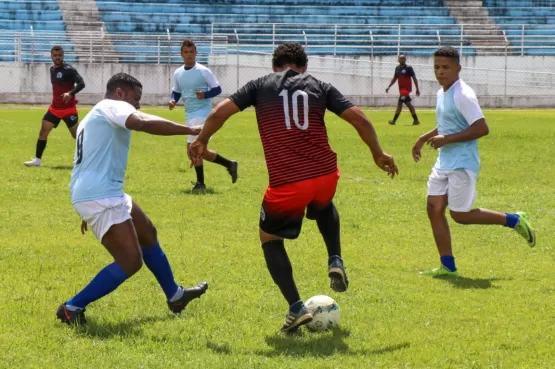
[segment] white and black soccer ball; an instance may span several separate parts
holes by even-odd
[[[308,310],[313,316],[313,320],[306,325],[308,329],[315,332],[319,332],[338,327],[340,320],[340,307],[334,299],[325,295],[317,295],[308,299],[305,305]]]

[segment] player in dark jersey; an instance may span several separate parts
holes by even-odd
[[[385,92],[388,93],[391,86],[398,80],[398,83],[400,95],[393,120],[388,123],[394,126],[402,110],[403,103],[407,105],[413,117],[413,125],[419,125],[420,123],[416,114],[414,107],[411,102],[412,100],[410,96],[412,89],[412,81],[413,79],[416,89],[416,96],[420,96],[420,93],[417,79],[413,68],[406,64],[406,58],[403,54],[398,57],[399,64],[395,69],[394,76]]]
[[[64,120],[73,138],[75,138],[78,124],[78,112],[76,106],[78,102],[75,95],[85,87],[84,81],[75,68],[64,62],[64,52],[61,46],[57,45],[51,48],[51,57],[54,65],[50,67],[50,77],[52,85],[53,95],[52,102],[42,120],[42,124],[36,146],[36,153],[33,159],[24,163],[27,166],[41,167],[41,159],[47,143],[47,138],[52,129],[58,126],[60,120]]]
[[[292,267],[284,246],[284,239],[295,239],[299,236],[305,211],[307,218],[315,220],[327,246],[330,287],[337,292],[346,292],[349,283],[341,255],[339,215],[332,201],[334,197],[339,176],[336,154],[329,145],[324,116],[326,108],[353,125],[362,139],[370,149],[375,163],[393,177],[398,171],[392,156],[382,152],[373,126],[361,110],[350,102],[333,86],[318,80],[307,73],[307,55],[300,44],[288,43],[277,47],[273,55],[273,74],[251,81],[215,108],[208,117],[198,138],[190,145],[189,156],[193,162],[201,159],[211,136],[218,131],[229,117],[251,105],[255,107],[259,130],[269,174],[269,185],[263,200],[260,218],[260,240],[269,272],[289,304],[289,311],[281,330],[285,332],[293,331],[312,320],[312,316],[302,302],[293,277]]]

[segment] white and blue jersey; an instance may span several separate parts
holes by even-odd
[[[72,204],[87,201],[123,196],[123,183],[127,165],[131,132],[126,128],[125,123],[128,117],[137,110],[127,102],[108,99],[104,99],[94,106],[81,122],[77,130],[76,149],[74,160],[74,167],[71,175],[70,190]]]
[[[465,83],[459,79],[446,91],[440,89],[437,94],[436,114],[438,133],[441,135],[446,135],[458,133],[468,128],[479,119],[484,118],[483,114],[474,91]],[[472,141],[452,143],[447,144],[439,149],[439,154],[436,162],[434,168],[444,170],[468,169],[476,173],[480,171],[480,160],[477,147],[477,140]]]
[[[198,118],[204,119],[208,116],[212,109],[212,98],[198,99],[195,91],[198,89],[206,93],[212,89],[220,86],[216,78],[209,68],[198,63],[191,68],[187,69],[183,66],[179,67],[174,73],[172,90],[182,96],[184,101],[186,116],[187,120]]]

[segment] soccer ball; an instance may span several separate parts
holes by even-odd
[[[313,320],[307,324],[308,329],[315,332],[320,332],[337,327],[340,320],[340,307],[333,298],[325,295],[318,295],[310,298],[305,304],[308,310],[313,316]]]

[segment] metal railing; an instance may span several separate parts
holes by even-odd
[[[280,42],[291,41],[301,42],[314,55],[359,55],[370,56],[407,54],[412,55],[429,55],[439,46],[448,45],[457,47],[461,55],[555,55],[555,25],[503,25],[501,30],[495,34],[485,35],[470,33],[480,25],[448,25],[444,24],[428,25],[392,24],[368,25],[336,24],[332,25],[267,23],[212,23],[210,34],[171,33],[168,28],[165,33],[107,33],[102,30],[76,33],[38,31],[31,28],[21,31],[0,30],[0,62],[44,62],[49,56],[49,48],[55,43],[66,47],[66,56],[71,60],[86,62],[108,60],[127,63],[171,63],[180,59],[174,54],[183,38],[192,38],[199,44],[199,57],[228,53],[271,52]]]

